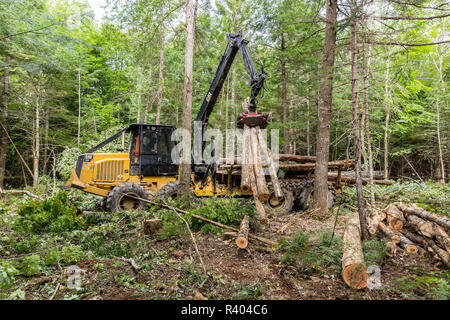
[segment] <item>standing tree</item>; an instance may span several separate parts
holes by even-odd
[[[192,96],[193,92],[192,85],[193,67],[194,49],[195,29],[195,25],[193,5],[193,0],[187,0],[185,12],[186,20],[185,64],[184,81],[184,93],[183,116],[183,130],[185,134],[183,137],[182,146],[182,153],[179,184],[179,193],[182,198],[189,197],[190,187],[191,161],[191,144],[192,122]]]
[[[327,212],[328,182],[328,166],[330,138],[330,126],[333,86],[333,80],[335,56],[336,38],[337,4],[337,0],[328,0],[326,7],[326,19],[325,36],[323,52],[323,59],[321,81],[319,92],[317,130],[316,141],[316,154],[317,158],[315,168],[314,195],[315,206],[319,209],[319,214],[324,216]]]
[[[357,62],[358,54],[357,32],[358,18],[358,8],[356,0],[352,0],[351,7],[352,14],[350,23],[351,25],[351,58],[352,80],[352,106],[353,122],[354,144],[355,163],[356,181],[357,197],[359,218],[361,227],[361,235],[363,240],[368,238],[367,224],[366,219],[366,206],[362,188],[361,157],[361,135],[359,119],[358,94],[358,60]]]

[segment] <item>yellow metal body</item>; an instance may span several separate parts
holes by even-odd
[[[82,163],[82,166],[79,177],[73,168],[69,179],[66,183],[66,186],[76,188],[86,192],[106,197],[111,190],[118,185],[125,182],[133,182],[138,184],[145,188],[150,194],[154,194],[165,185],[169,183],[177,180],[177,176],[142,176],[130,175],[130,158],[129,153],[94,153],[90,161]],[[193,192],[197,196],[210,196],[214,195],[214,186],[211,177],[208,177],[203,187],[200,179],[192,175],[191,179],[193,183],[191,187]],[[221,184],[216,184],[216,195],[223,195],[242,194],[238,188]]]

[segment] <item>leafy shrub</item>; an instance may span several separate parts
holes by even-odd
[[[373,240],[363,241],[363,247],[365,264],[368,266],[372,265],[370,264],[380,265],[385,258],[387,254],[387,247],[385,243],[381,241]]]
[[[252,203],[243,199],[231,198],[225,198],[221,199],[212,197],[211,198],[201,199],[201,203],[190,210],[190,214],[194,214],[228,225],[239,225],[245,215],[251,217],[256,214],[256,210]],[[208,232],[217,233],[220,229],[213,225],[197,219],[191,219],[190,224],[193,229],[200,230],[205,233]]]
[[[32,255],[27,257],[26,257],[22,260],[21,267],[21,272],[26,276],[30,276],[38,274],[40,272],[41,268],[40,269],[41,260],[39,255]]]
[[[59,249],[58,248],[54,248],[50,250],[49,250],[45,256],[44,259],[44,264],[47,265],[53,265],[58,263],[61,259],[61,254]]]
[[[77,262],[85,258],[85,254],[81,246],[75,245],[70,245],[63,248],[61,254],[61,259],[64,263],[68,264],[72,264]]]
[[[30,253],[35,250],[35,249],[37,245],[38,239],[36,236],[31,236],[33,237],[26,238],[20,241],[17,241],[13,239],[10,242],[10,246],[14,253],[22,254],[23,253]]]
[[[77,216],[77,209],[69,204],[67,192],[61,190],[55,197],[47,199],[40,202],[35,200],[31,200],[21,205],[17,211],[18,217],[15,224],[16,230],[29,233],[37,233],[48,232],[59,233],[64,231],[68,231],[76,229],[81,229],[85,228],[85,223],[82,217]]]
[[[18,274],[19,272],[16,268],[11,265],[7,263],[3,262],[0,266],[0,289],[6,290],[7,289],[11,287],[14,283],[14,276]]]

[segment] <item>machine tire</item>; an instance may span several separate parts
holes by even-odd
[[[170,198],[176,198],[178,193],[178,186],[179,186],[178,182],[170,182],[157,191],[154,197],[154,199],[159,199],[163,201],[165,201],[169,199]]]
[[[286,215],[291,212],[292,209],[294,204],[294,193],[290,190],[282,187],[282,191],[285,199],[281,200],[281,203],[275,206],[271,205],[270,197],[269,199],[265,205],[269,215],[274,216],[281,216]],[[271,196],[272,198],[273,192],[273,191],[272,191]]]
[[[135,183],[129,182],[125,182],[127,183],[122,183],[115,187],[108,195],[106,202],[106,206],[109,211],[114,212],[122,212],[128,210],[138,211],[143,210],[148,207],[144,201],[140,201],[126,196],[128,194],[133,195],[137,197],[145,199],[150,199],[147,193],[143,187]]]

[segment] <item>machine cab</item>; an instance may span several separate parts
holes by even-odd
[[[175,142],[171,140],[172,133],[176,128],[172,126],[139,124],[134,124],[129,127],[130,133],[131,131],[129,152],[130,156],[130,175],[147,176],[173,176],[178,174],[178,166],[172,162],[171,155],[172,150],[175,146]]]

